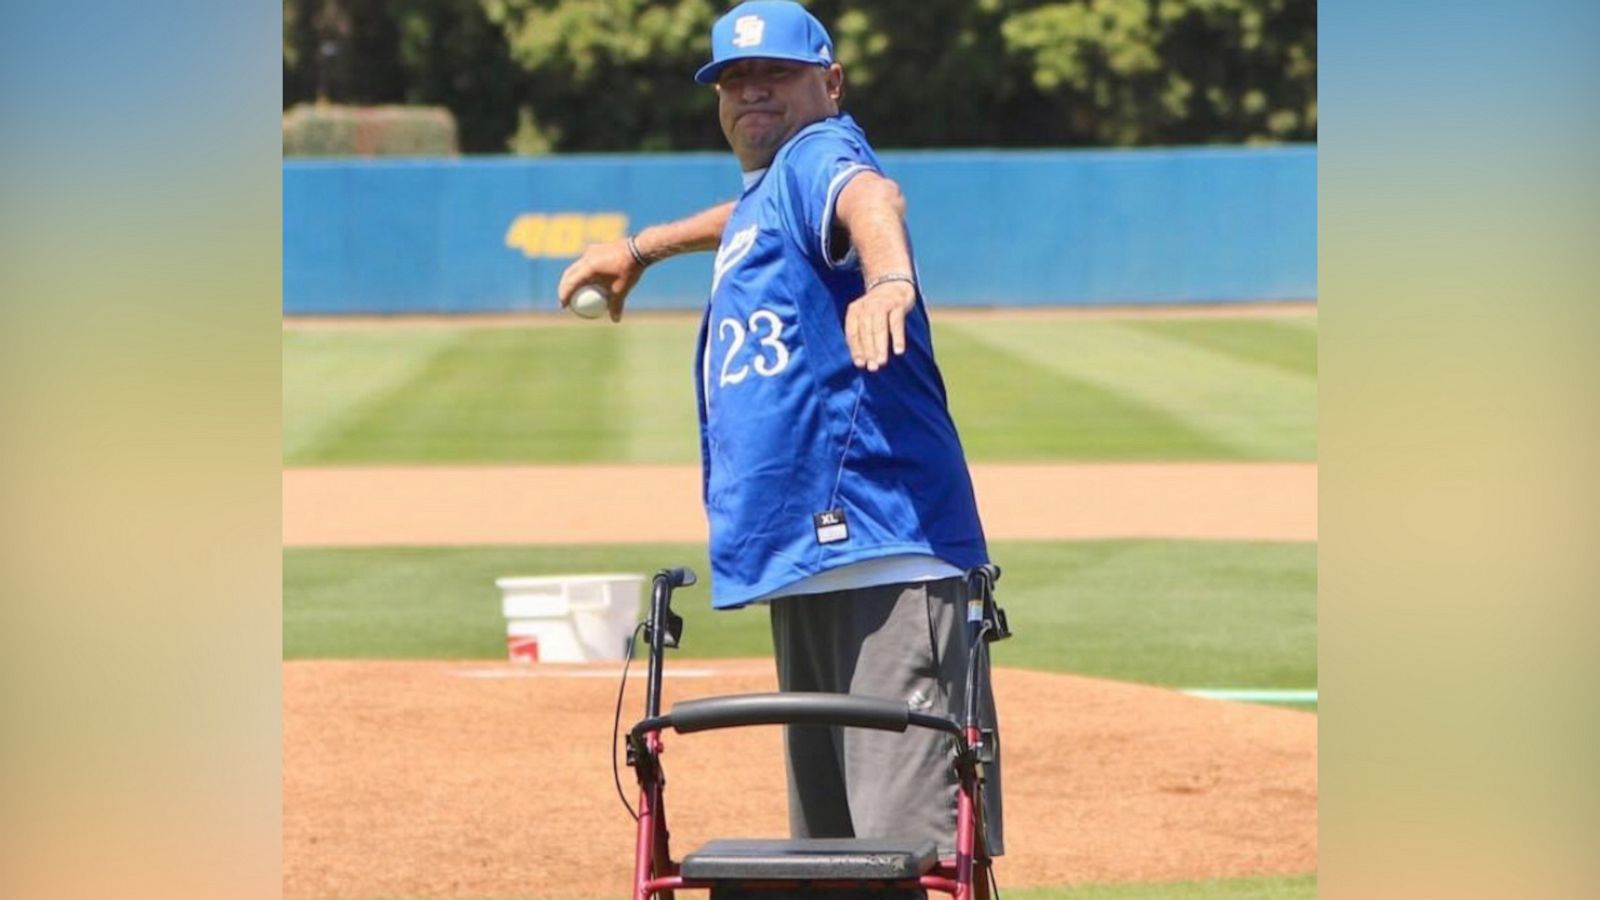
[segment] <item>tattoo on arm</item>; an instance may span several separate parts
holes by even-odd
[[[642,257],[650,263],[685,253],[714,250],[720,242],[722,233],[735,204],[729,201],[680,220],[649,226],[633,235],[635,246]]]

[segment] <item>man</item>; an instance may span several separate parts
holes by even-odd
[[[619,322],[625,298],[650,263],[674,254],[718,248],[696,362],[705,498],[711,533],[714,608],[769,604],[781,689],[887,696],[960,717],[966,655],[963,571],[988,559],[961,445],[948,411],[903,220],[905,202],[896,184],[883,175],[863,132],[838,107],[845,77],[825,28],[797,3],[759,0],[736,6],[713,25],[713,59],[695,77],[716,87],[721,127],[744,172],[742,197],[682,220],[646,228],[626,240],[592,246],[564,273],[557,292],[564,307],[581,284],[596,283],[609,288],[611,319]],[[795,837],[905,837],[933,839],[945,855],[953,853],[955,781],[947,738],[918,729],[902,733],[792,726],[787,734],[791,826]],[[990,853],[1001,853],[997,765],[986,793]]]

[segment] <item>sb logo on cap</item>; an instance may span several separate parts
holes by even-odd
[[[738,18],[733,24],[736,34],[732,41],[733,46],[743,48],[759,45],[763,38],[765,24],[763,19],[754,15],[749,15]]]

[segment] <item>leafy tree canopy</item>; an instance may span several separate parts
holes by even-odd
[[[829,26],[847,74],[846,104],[881,146],[1124,146],[1219,142],[1308,141],[1316,138],[1316,0],[812,0],[806,4]],[[692,82],[691,74],[709,55],[709,26],[730,3],[712,0],[284,0],[284,105],[320,96],[343,103],[409,102],[446,105],[457,115],[463,149],[472,152],[604,151],[722,149],[711,90]]]

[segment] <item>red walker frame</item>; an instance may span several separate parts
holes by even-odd
[[[645,628],[651,649],[645,718],[634,725],[628,736],[627,763],[635,770],[639,787],[632,900],[649,900],[657,894],[671,900],[675,891],[733,887],[752,891],[822,889],[900,890],[938,891],[959,900],[989,900],[989,878],[992,862],[983,839],[982,766],[991,759],[992,731],[979,726],[978,701],[989,643],[1009,636],[1004,613],[994,604],[992,586],[1001,573],[997,566],[985,565],[966,573],[971,594],[968,617],[969,645],[965,721],[913,711],[905,703],[844,695],[794,693],[717,697],[680,704],[665,716],[659,713],[663,652],[678,645],[683,621],[669,609],[672,589],[693,584],[696,576],[688,569],[661,570],[653,580],[651,617]],[[667,729],[685,732],[752,725],[797,723],[842,725],[903,731],[907,724],[949,732],[956,746],[952,764],[958,775],[955,856],[940,859],[931,871],[914,879],[886,880],[692,879],[681,876],[680,863],[672,858],[663,796],[664,780],[659,760],[663,747],[661,733]]]

